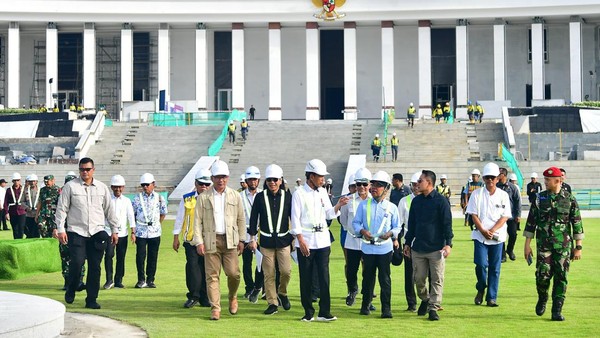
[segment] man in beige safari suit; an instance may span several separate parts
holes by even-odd
[[[194,237],[191,245],[196,246],[198,254],[205,257],[205,266],[208,297],[211,304],[211,320],[219,320],[221,311],[220,300],[220,272],[222,267],[228,279],[229,312],[234,316],[238,310],[237,293],[240,281],[239,255],[243,252],[246,232],[244,211],[240,194],[227,186],[230,172],[226,163],[222,161],[216,161],[211,168],[211,178],[213,186],[198,196],[195,211]]]

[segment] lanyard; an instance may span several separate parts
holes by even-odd
[[[282,216],[283,216],[283,212],[285,199],[285,194],[284,192],[280,190],[281,194],[280,204],[277,222],[277,226],[274,233],[271,211],[270,203],[268,203],[267,191],[265,190],[263,191],[266,208],[267,216],[269,229],[271,233],[271,234],[278,233],[280,232]]]
[[[184,237],[186,242],[190,242],[193,240],[194,230],[193,223],[195,215],[195,208],[197,200],[196,199],[197,194],[191,196],[184,199],[184,207],[185,211],[184,215],[183,228],[185,229],[184,233]]]
[[[28,188],[29,204],[31,209],[33,209],[35,205],[36,207],[38,202],[39,196],[39,189],[36,194],[35,202],[33,205],[31,202],[31,190],[29,186]]]
[[[16,199],[15,194],[13,187],[8,188],[11,190],[13,202],[12,204],[9,204],[9,206],[18,205],[20,204],[23,194],[22,187],[21,188],[21,194],[19,196],[18,200]]]
[[[370,225],[371,223],[371,206],[373,198],[369,198],[367,202],[367,211],[366,209],[367,215],[367,227],[369,231],[375,238],[375,236],[380,234],[380,233],[383,229],[387,215],[388,214],[391,203],[387,205],[385,212],[384,218],[382,220],[378,228],[376,233],[373,232]]]
[[[151,225],[151,221],[149,221],[148,216],[147,210],[146,209],[145,204],[142,193],[139,194],[140,202],[140,203],[144,217],[145,220],[148,225]],[[157,205],[158,203],[155,198],[153,205],[151,205],[151,210],[152,212]],[[149,196],[147,198],[148,202],[149,201],[151,196],[154,197],[155,197],[155,193],[154,192]]]

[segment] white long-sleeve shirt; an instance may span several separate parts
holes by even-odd
[[[307,183],[304,186],[296,190],[292,197],[292,216],[291,214],[292,227],[290,233],[295,236],[301,234],[308,245],[309,249],[317,249],[329,247],[331,244],[331,240],[326,221],[328,219],[332,219],[340,215],[340,211],[336,212],[330,201],[325,189],[321,188],[317,190],[312,189]],[[320,227],[322,231],[314,232],[315,227]],[[295,245],[299,247],[298,240]]]
[[[135,226],[135,217],[133,208],[131,200],[127,196],[122,195],[118,198],[113,195],[111,197],[111,203],[113,203],[118,221],[118,237],[127,237],[129,232],[128,231],[128,224],[130,228]],[[110,228],[105,224],[105,231],[110,234]]]

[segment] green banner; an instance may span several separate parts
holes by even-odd
[[[518,163],[514,156],[504,144],[500,142],[498,149],[498,157],[502,158],[503,161],[505,161],[512,171],[516,174],[519,187],[523,188],[523,176],[521,171],[518,165]]]

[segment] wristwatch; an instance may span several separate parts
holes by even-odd
[[[575,248],[577,250],[582,250],[582,245],[576,245]]]

